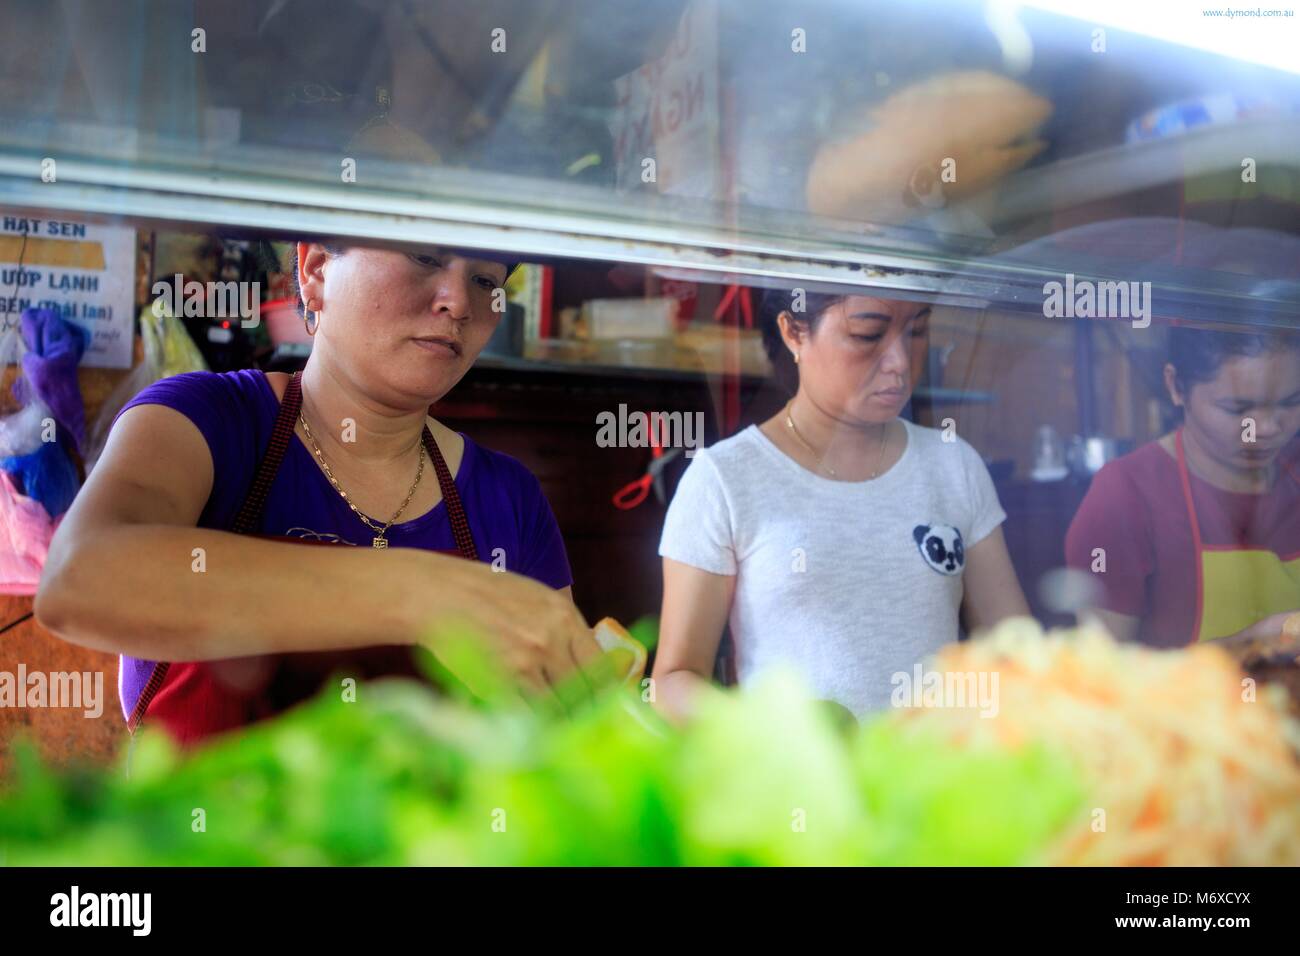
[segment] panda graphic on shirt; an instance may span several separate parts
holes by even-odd
[[[960,575],[964,567],[965,547],[961,531],[952,526],[943,524],[916,525],[913,530],[913,537],[922,557],[930,568],[940,574],[947,576]]]

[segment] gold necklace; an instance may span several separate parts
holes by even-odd
[[[794,436],[814,458],[819,469],[824,469],[832,478],[837,477],[836,472],[829,466],[823,464],[822,457],[800,433],[794,424],[791,414],[793,399],[786,405],[786,423],[789,429]],[[881,440],[875,469],[870,476],[870,480],[877,478],[883,459],[886,441],[888,422],[882,425]]]
[[[386,524],[380,527],[358,509],[336,479],[310,429],[300,408],[300,422],[317,459],[331,484],[361,521],[375,534],[371,544],[374,549],[386,549],[390,545],[384,536],[392,525],[408,506],[421,479],[424,465],[423,434],[418,448],[419,462],[415,479],[404,501]]]

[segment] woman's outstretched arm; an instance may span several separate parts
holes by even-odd
[[[282,652],[327,650],[423,641],[431,622],[454,619],[470,623],[492,643],[494,654],[523,684],[542,686],[600,652],[568,595],[516,574],[494,572],[485,564],[420,550],[313,547],[194,527],[212,489],[212,456],[198,428],[178,411],[154,404],[128,409],[116,423],[105,450],[54,537],[35,603],[36,619],[62,639],[96,649],[156,660],[207,660]]]

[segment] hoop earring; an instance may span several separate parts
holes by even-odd
[[[319,326],[319,314],[317,313],[315,317],[315,322],[310,322],[314,311],[311,307],[315,304],[315,300],[311,300],[305,309],[303,319],[305,328],[309,336],[314,336]]]

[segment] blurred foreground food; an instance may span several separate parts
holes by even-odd
[[[1033,622],[1021,620],[1005,623],[988,639],[944,648],[932,666],[944,672],[996,672],[1000,677],[999,714],[992,720],[969,719],[963,712],[930,708],[903,712],[900,723],[940,735],[957,748],[991,742],[1011,750],[1032,739],[1048,740],[1082,771],[1093,821],[1090,826],[1068,834],[1047,854],[1050,862],[1119,865],[1296,865],[1300,860],[1300,726],[1289,716],[1285,691],[1247,679],[1227,652],[1211,643],[1172,652],[1151,651],[1132,644],[1117,644],[1101,630],[1082,630],[1046,640]]]
[[[1101,633],[1040,634],[1032,624],[1013,621],[985,640],[951,647],[927,666],[954,672],[985,670],[998,674],[996,710],[937,706],[897,709],[859,728],[844,729],[793,680],[775,677],[743,693],[719,692],[703,699],[698,720],[684,732],[668,728],[634,690],[612,691],[570,718],[446,699],[411,681],[364,684],[351,704],[330,693],[283,717],[181,758],[164,738],[146,733],[137,740],[128,778],[123,772],[53,773],[24,751],[0,801],[0,861],[9,864],[279,864],[688,865],[767,864],[1300,863],[1300,769],[1283,706],[1268,692],[1245,701],[1240,672],[1213,647],[1165,653],[1115,645]]]

